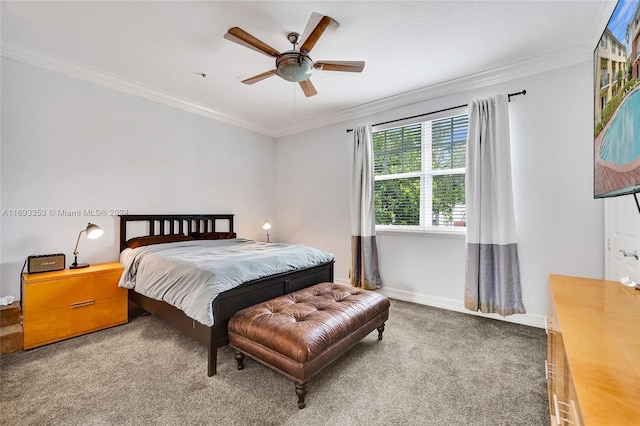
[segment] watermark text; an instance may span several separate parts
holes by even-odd
[[[128,209],[100,208],[82,208],[76,209],[54,208],[10,208],[8,209],[1,209],[1,217],[92,217],[111,216],[128,215]]]

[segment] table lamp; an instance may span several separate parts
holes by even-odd
[[[79,232],[78,238],[75,247],[73,254],[74,254],[74,262],[70,265],[70,269],[76,269],[88,267],[89,265],[88,263],[84,263],[78,264],[77,260],[78,250],[78,246],[82,233],[86,231],[87,238],[91,239],[95,239],[103,235],[104,231],[97,225],[90,223],[88,223],[87,227]]]
[[[263,229],[266,230],[267,242],[268,244],[270,241],[269,229],[271,229],[271,225],[267,218],[264,222],[263,225]]]

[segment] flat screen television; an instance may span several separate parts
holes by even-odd
[[[619,0],[594,51],[594,198],[600,198],[618,196],[640,192],[640,1]]]

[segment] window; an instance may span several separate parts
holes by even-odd
[[[424,230],[454,226],[464,226],[466,222],[465,190],[466,145],[468,125],[468,115],[458,110],[456,115],[441,116],[428,121],[408,124],[399,127],[375,128],[373,136],[375,185],[374,189],[376,224],[380,227],[392,227],[396,229],[419,229]]]

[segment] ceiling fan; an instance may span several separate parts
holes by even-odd
[[[287,81],[299,83],[306,97],[315,96],[317,92],[310,79],[313,69],[329,71],[354,72],[362,72],[365,64],[363,61],[314,61],[308,56],[311,51],[324,32],[330,27],[338,28],[339,24],[333,18],[313,12],[305,29],[314,28],[298,48],[301,38],[300,33],[292,32],[286,36],[292,45],[292,49],[281,53],[275,49],[238,27],[230,28],[224,38],[274,58],[276,68],[246,79],[241,82],[250,85],[256,83],[276,74]]]

